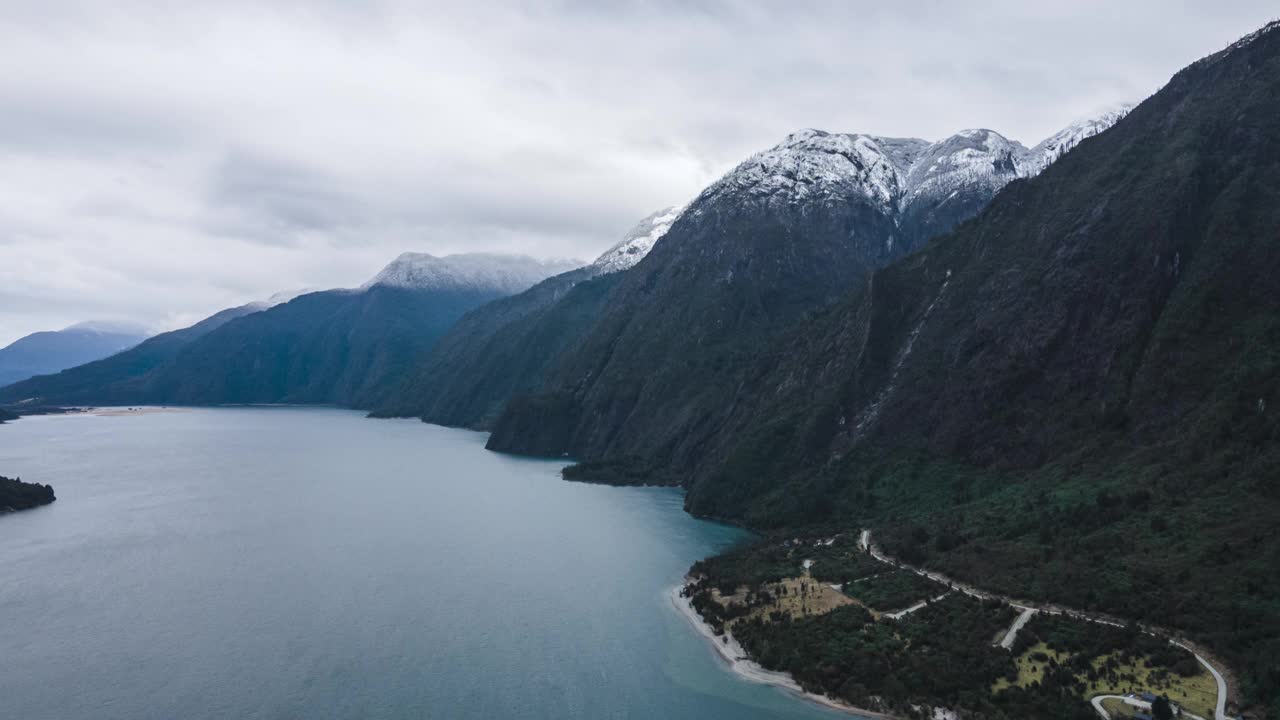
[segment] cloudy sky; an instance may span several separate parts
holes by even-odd
[[[135,321],[157,331],[184,325],[219,309],[293,288],[359,285],[399,252],[507,251],[589,260],[650,210],[685,201],[741,159],[802,127],[938,139],[965,127],[990,127],[1030,145],[1076,117],[1154,92],[1177,69],[1228,44],[1279,13],[1273,1],[987,2],[983,10],[952,2],[709,3],[477,3],[217,2],[181,9],[165,4],[0,0],[0,346],[26,333],[92,319]]]

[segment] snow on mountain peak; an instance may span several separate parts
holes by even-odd
[[[622,240],[606,251],[593,262],[592,266],[598,274],[606,274],[629,269],[646,256],[657,241],[667,232],[683,210],[683,206],[672,206],[655,212],[645,218],[627,233]]]
[[[993,193],[1019,175],[1019,160],[1027,151],[1023,145],[989,129],[966,129],[928,147],[906,173],[905,192],[901,206],[905,207],[925,197],[946,196],[963,188],[974,188]]]
[[[921,200],[947,198],[969,189],[991,195],[1013,179],[1035,175],[1086,138],[1108,129],[1133,107],[1125,104],[1075,122],[1031,149],[986,127],[966,129],[935,143],[917,139],[834,133],[809,128],[793,132],[777,145],[748,158],[702,193],[694,206],[723,195],[767,203],[787,204],[797,200],[827,197],[862,198],[886,214],[895,216]]]
[[[269,309],[273,307],[287,303],[299,296],[313,292],[317,292],[315,288],[301,288],[298,289],[276,292],[265,300],[253,301],[242,307],[250,308],[255,311],[260,311]]]
[[[886,209],[900,192],[901,173],[892,155],[881,146],[880,139],[865,135],[836,134],[810,128],[789,134],[780,144],[752,156],[707,189],[700,198],[711,198],[726,194],[741,195],[767,200],[775,198],[802,198],[815,195],[848,197],[859,195]]]
[[[1115,124],[1133,109],[1133,104],[1123,103],[1104,110],[1094,115],[1079,119],[1042,141],[1028,152],[1023,162],[1023,176],[1031,176],[1037,174],[1085,139],[1106,130]]]
[[[579,260],[543,260],[527,256],[484,253],[458,254],[438,257],[423,253],[406,252],[402,254],[360,288],[364,290],[377,286],[422,290],[460,290],[495,291],[506,294],[518,293],[551,276],[582,266]]]

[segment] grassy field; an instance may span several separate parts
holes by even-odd
[[[1148,691],[1168,697],[1171,701],[1202,717],[1212,717],[1216,699],[1216,685],[1211,675],[1206,671],[1187,677],[1165,672],[1154,672],[1142,662],[1133,662],[1117,667],[1114,674],[1118,679],[1113,681],[1099,673],[1098,679],[1090,681],[1085,674],[1077,674],[1077,679],[1087,687],[1083,695],[1086,700],[1098,695],[1112,694],[1121,695]],[[1044,643],[1037,643],[1017,658],[1018,678],[1015,683],[1001,677],[993,686],[991,691],[998,692],[1014,685],[1025,688],[1041,681],[1050,660],[1060,665],[1070,663],[1070,656],[1051,649]],[[1095,669],[1101,669],[1111,656],[1093,658],[1092,664]]]
[[[833,589],[824,583],[818,582],[809,577],[786,578],[779,582],[766,584],[767,590],[774,597],[773,601],[755,606],[747,617],[761,617],[767,619],[772,612],[780,611],[794,619],[825,614],[841,606],[856,604],[854,600]],[[748,591],[745,587],[741,587],[734,595],[724,596],[717,590],[712,593],[713,599],[727,607],[732,601],[746,604]]]
[[[1062,664],[1069,660],[1069,655],[1050,649],[1044,642],[1034,645],[1015,660],[1018,671],[1018,678],[1016,682],[1011,682],[1005,678],[1000,678],[992,688],[992,692],[998,692],[1012,686],[1027,688],[1043,680],[1049,660]],[[1039,660],[1033,659],[1039,654],[1043,654],[1048,660]]]
[[[1140,662],[1122,666],[1118,671],[1119,676],[1132,676],[1134,681],[1108,682],[1105,678],[1088,683],[1087,695],[1091,697],[1102,694],[1124,694],[1148,691],[1165,696],[1173,702],[1202,717],[1213,717],[1216,700],[1216,685],[1211,675],[1206,670],[1188,678],[1171,673],[1154,673]],[[1094,666],[1099,667],[1106,661],[1106,657],[1094,659]]]

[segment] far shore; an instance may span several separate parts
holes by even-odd
[[[143,415],[187,412],[190,408],[161,406],[135,406],[131,407],[84,407],[81,412],[91,415],[104,417],[111,416],[122,416]]]

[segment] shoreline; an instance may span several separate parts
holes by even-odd
[[[785,690],[801,700],[870,720],[897,720],[895,716],[862,708],[857,708],[825,696],[805,691],[789,673],[768,670],[749,658],[739,643],[727,632],[723,638],[716,635],[692,606],[688,598],[681,596],[683,585],[677,585],[669,590],[667,594],[674,608],[694,629],[701,636],[712,645],[718,655],[728,666],[733,673],[748,681],[772,686]]]

